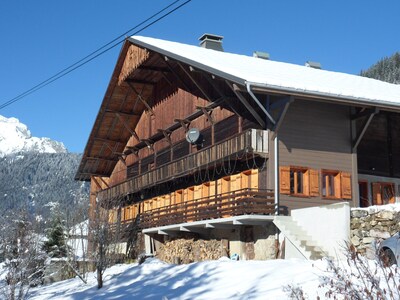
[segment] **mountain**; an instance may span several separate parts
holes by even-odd
[[[62,143],[46,138],[32,137],[28,127],[14,118],[7,118],[0,116],[0,213],[3,214],[10,210],[17,210],[26,209],[39,219],[47,220],[54,209],[64,213],[65,217],[69,217],[78,210],[88,208],[89,187],[87,183],[74,181],[74,176],[81,158],[81,154],[69,153]]]
[[[60,142],[54,141],[48,138],[44,138],[32,137],[31,133],[25,124],[21,123],[18,119],[14,118],[7,118],[0,115],[0,158],[10,154],[14,154],[20,152],[27,152],[50,153],[66,153],[67,151],[64,145]]]
[[[400,84],[400,51],[391,56],[383,58],[366,70],[362,70],[360,74],[362,76],[376,79],[384,81],[391,83]]]

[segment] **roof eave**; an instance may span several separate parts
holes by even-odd
[[[249,84],[256,91],[268,93],[268,92],[286,94],[294,96],[324,100],[339,102],[345,104],[349,104],[357,106],[363,105],[367,106],[371,106],[383,109],[398,111],[400,111],[400,107],[391,102],[380,100],[373,101],[373,100],[364,98],[347,96],[330,94],[325,93],[316,91],[305,91],[292,88],[283,87],[246,81],[245,84]]]
[[[80,164],[77,171],[75,175],[75,180],[80,181],[89,181],[90,177],[83,171],[85,162],[87,160],[87,156],[89,156],[90,150],[92,146],[92,138],[96,135],[95,133],[97,129],[98,124],[97,123],[100,115],[104,114],[105,109],[104,104],[106,99],[110,97],[112,89],[115,87],[119,73],[122,67],[122,59],[126,54],[129,44],[126,40],[120,50],[117,61],[112,72],[109,83],[106,89],[99,109],[96,115],[93,126],[88,138],[81,160]],[[109,174],[105,174],[102,176],[109,176]],[[85,173],[87,175],[81,175]]]

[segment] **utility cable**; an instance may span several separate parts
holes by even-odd
[[[74,63],[60,71],[55,74],[47,79],[34,86],[26,91],[0,105],[0,110],[14,103],[39,90],[79,68],[112,49],[120,44],[125,41],[125,37],[128,34],[132,31],[143,25],[158,15],[167,10],[172,6],[181,1],[182,0],[176,0],[156,13],[146,19],[130,29],[120,35],[96,50],[87,55],[83,58]],[[171,10],[167,12],[148,24],[143,27],[132,33],[133,36],[137,34],[158,22],[174,12],[191,1],[192,0],[188,0]],[[122,38],[124,37],[122,40],[118,40]]]

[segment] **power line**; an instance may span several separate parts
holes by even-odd
[[[134,30],[148,22],[152,19],[164,12],[182,0],[176,0],[146,19],[99,48],[84,57],[76,62],[58,72],[52,76],[29,89],[15,97],[7,101],[0,105],[0,110],[16,102],[41,89],[45,87],[55,81],[65,76],[86,64],[105,53],[114,48],[120,44],[125,41],[125,36],[128,34],[135,35],[146,29],[171,14],[191,1],[192,0],[188,0],[176,7],[170,10],[148,24],[144,26],[133,33],[129,33]],[[124,38],[121,40],[119,39]]]

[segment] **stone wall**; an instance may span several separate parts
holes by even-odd
[[[372,257],[375,253],[375,242],[388,238],[400,230],[400,211],[397,211],[393,208],[388,207],[385,211],[380,208],[375,207],[371,207],[367,209],[352,209],[351,214],[350,237],[352,243],[360,253]]]

